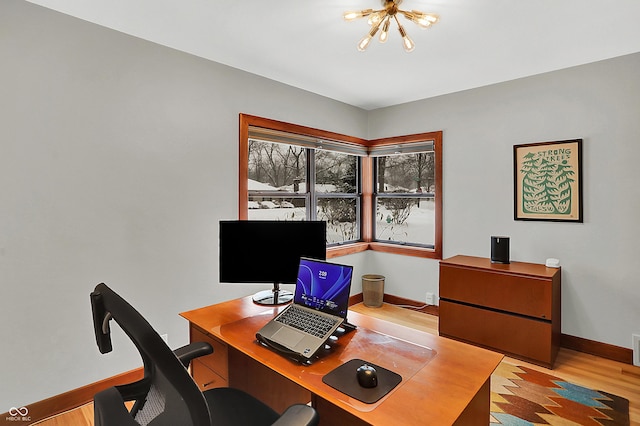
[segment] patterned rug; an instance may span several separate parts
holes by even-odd
[[[570,426],[598,426],[629,425],[629,400],[604,392],[593,390],[570,383],[560,378],[521,366],[517,366],[502,362],[491,377],[491,425],[526,426],[540,425]]]

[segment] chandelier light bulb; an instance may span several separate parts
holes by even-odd
[[[415,46],[415,44],[412,40],[407,34],[404,28],[398,23],[398,29],[400,33],[401,34],[403,47],[406,52],[410,52],[414,50]]]
[[[410,20],[418,25],[423,28],[428,28],[432,25],[438,22],[439,19],[437,15],[433,14],[426,14],[415,10],[411,12],[412,17],[405,15]]]
[[[417,11],[414,10],[413,13],[421,15],[420,18],[424,18],[424,19],[432,24],[434,24],[438,22],[440,17],[436,14],[430,13],[425,13]]]
[[[380,32],[379,40],[381,43],[385,43],[388,39],[388,32],[390,24],[390,17],[387,16],[383,24],[381,34]]]
[[[415,44],[412,39],[405,35],[402,39],[403,46],[404,50],[408,53],[412,52],[415,48]]]
[[[364,52],[370,43],[372,37],[368,34],[360,40],[357,46],[357,49],[362,52]]]
[[[373,9],[364,9],[366,10],[356,11],[348,11],[343,14],[343,18],[348,21],[350,21],[370,15],[373,11]]]
[[[361,39],[357,46],[358,50],[361,51],[365,51],[369,44],[371,40],[377,33],[380,27],[381,23],[382,22],[378,22],[378,23],[372,26],[369,32],[366,36]]]
[[[383,18],[387,16],[387,15],[386,11],[377,11],[370,14],[368,20],[368,24],[370,25],[374,25],[378,24],[382,22]]]

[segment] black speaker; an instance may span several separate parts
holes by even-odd
[[[510,252],[509,245],[509,237],[499,236],[491,236],[491,262],[496,263],[509,264],[510,262],[509,256]]]

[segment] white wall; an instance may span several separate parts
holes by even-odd
[[[638,78],[640,54],[619,59],[367,113],[359,109],[77,20],[19,0],[2,0],[0,9],[0,182],[0,320],[0,412],[64,392],[138,366],[139,361],[121,335],[115,341],[115,352],[101,357],[94,343],[88,295],[95,284],[104,280],[130,300],[175,347],[187,342],[187,322],[178,317],[179,312],[253,292],[255,287],[217,284],[217,220],[237,217],[238,113],[243,112],[366,138],[444,130],[444,255],[463,254],[488,256],[490,234],[511,235],[513,260],[543,262],[546,257],[559,257],[563,264],[563,333],[630,348],[630,332],[640,332],[639,289],[632,267],[639,238],[637,169],[640,101]],[[585,224],[512,221],[512,148],[514,144],[582,137],[585,141]],[[338,259],[355,266],[354,292],[360,291],[359,276],[365,273],[385,274],[387,293],[422,301],[426,291],[438,292],[438,261],[368,252]]]
[[[176,347],[187,342],[187,322],[178,316],[180,312],[257,291],[256,286],[218,285],[217,220],[237,218],[238,134],[238,113],[243,112],[366,138],[366,112],[338,102],[115,32],[18,0],[3,0],[0,4],[0,214],[0,360],[0,412],[32,403],[139,366],[140,361],[125,338],[116,339],[114,353],[101,357],[96,348],[91,323],[89,293],[97,283],[104,281],[132,302],[161,333],[168,333],[170,346]]]
[[[443,130],[444,206],[444,257],[460,254],[490,257],[490,235],[511,235],[511,260],[542,263],[549,257],[560,258],[562,265],[562,333],[624,347],[631,348],[631,333],[640,333],[640,280],[637,273],[640,235],[640,167],[640,78],[640,53],[615,59],[374,111],[369,114],[369,137],[373,138],[438,130]],[[513,221],[513,145],[583,138],[584,224]],[[403,272],[396,267],[398,260],[380,256],[376,272],[394,276],[393,291],[413,299],[424,300],[426,291],[438,292],[436,262],[413,258],[401,259]]]

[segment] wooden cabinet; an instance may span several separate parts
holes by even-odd
[[[214,351],[212,354],[194,359],[191,364],[191,372],[194,380],[202,391],[213,388],[222,387],[228,387],[228,346],[223,342],[210,335],[205,333],[195,325],[190,325],[190,342],[206,342],[212,345]]]
[[[561,332],[561,272],[559,268],[548,268],[544,265],[520,262],[513,262],[509,264],[495,264],[485,258],[458,255],[440,262],[440,280],[439,331],[441,335],[492,349],[547,367],[552,368],[559,348]]]

